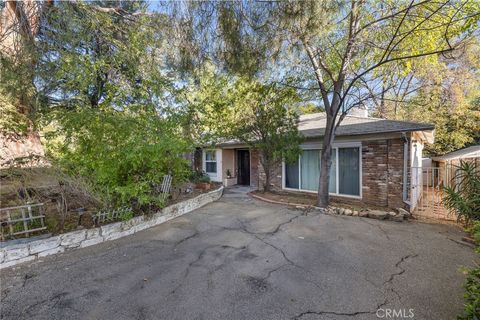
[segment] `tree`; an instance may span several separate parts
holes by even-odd
[[[38,132],[35,126],[36,93],[34,83],[36,57],[35,50],[35,40],[41,24],[53,1],[4,1],[1,5],[0,18],[2,22],[0,26],[0,75],[1,79],[0,86],[0,137],[1,159],[0,166],[10,166],[19,162],[20,158],[31,164],[34,157],[43,157],[43,150]],[[20,152],[18,145],[23,145]]]
[[[303,139],[298,130],[298,116],[293,106],[298,102],[298,97],[293,89],[280,88],[275,84],[262,84],[252,80],[240,79],[235,85],[234,110],[238,113],[237,120],[233,125],[232,136],[248,145],[259,152],[259,160],[264,170],[265,178],[263,190],[269,192],[271,184],[271,177],[275,168],[279,166],[283,160],[290,162],[296,160],[300,152],[299,145]]]
[[[49,152],[52,159],[71,174],[86,177],[107,199],[110,205],[132,205],[149,206],[153,204],[162,205],[162,200],[158,195],[163,176],[167,174],[172,175],[174,183],[181,182],[188,174],[187,160],[180,156],[189,150],[189,141],[182,136],[179,125],[182,120],[172,107],[174,96],[170,78],[165,76],[163,58],[162,15],[147,15],[144,2],[107,2],[105,7],[102,2],[88,3],[78,2],[60,2],[50,10],[47,20],[42,24],[37,44],[39,60],[36,66],[36,84],[38,89],[45,135]]]
[[[159,35],[162,29],[161,21],[162,17],[147,15],[145,3],[138,2],[128,2],[108,3],[115,6],[105,7],[82,2],[61,2],[50,10],[48,20],[42,25],[37,44],[39,57],[36,71],[37,77],[37,86],[44,111],[55,108],[67,109],[82,108],[125,110],[131,108],[139,108],[153,110],[165,100],[161,99],[169,82],[162,72],[163,63],[160,51],[163,39]]]
[[[368,104],[379,92],[377,86],[385,68],[389,65],[403,63],[408,69],[408,64],[418,58],[431,57],[452,52],[465,35],[476,29],[479,13],[480,3],[473,1],[459,3],[448,0],[436,1],[369,1],[351,0],[342,2],[330,1],[292,1],[248,3],[241,2],[229,8],[237,12],[233,32],[220,32],[220,38],[232,35],[239,39],[245,39],[253,32],[269,44],[263,56],[272,58],[275,72],[256,72],[271,79],[285,78],[291,72],[298,81],[297,85],[311,89],[314,81],[320,102],[326,114],[326,125],[321,156],[321,168],[317,204],[325,208],[329,202],[329,180],[332,146],[335,136],[335,130],[352,107]],[[201,33],[202,29],[195,21],[202,21],[204,26],[209,18],[212,23],[202,30],[210,32],[218,23],[218,7],[214,10],[215,4],[210,2],[199,11],[195,11],[195,5],[189,7],[192,19],[190,25],[196,29],[193,35]]]
[[[299,145],[303,139],[297,130],[298,122],[298,104],[299,98],[294,89],[281,87],[276,84],[264,84],[246,77],[227,77],[223,75],[218,75],[209,67],[197,75],[200,81],[193,91],[188,96],[188,101],[190,132],[194,133],[193,137],[200,144],[207,145],[225,141],[227,139],[235,139],[258,151],[260,164],[264,170],[265,178],[263,190],[269,191],[271,186],[271,177],[274,170],[284,159],[288,162],[297,160],[300,150]]]
[[[434,144],[426,145],[426,151],[432,155],[441,155],[479,142],[480,122],[480,76],[479,72],[480,62],[480,46],[477,39],[473,39],[464,44],[462,48],[456,51],[454,59],[447,59],[441,56],[433,63],[416,65],[412,72],[402,78],[403,82],[414,82],[407,91],[414,91],[415,95],[410,94],[405,98],[400,98],[386,94],[383,105],[384,116],[388,118],[413,121],[417,119],[434,124],[436,128]]]

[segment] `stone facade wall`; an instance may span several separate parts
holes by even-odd
[[[362,141],[362,199],[331,196],[334,201],[353,204],[357,203],[380,207],[399,208],[403,208],[408,209],[408,205],[403,202],[403,152],[404,144],[402,139],[378,139],[380,140]],[[272,190],[282,190],[282,169],[280,164],[273,172],[271,181],[272,185]],[[265,180],[265,175],[263,169],[259,164],[259,188],[263,190],[263,184]]]
[[[404,159],[404,143],[402,139],[391,139],[387,140],[364,141],[362,144],[362,163],[363,173],[362,178],[363,182],[362,188],[363,194],[362,201],[366,204],[384,207],[397,208],[405,208],[409,207],[403,201],[403,181]]]
[[[404,158],[404,141],[401,139],[392,139],[388,141],[388,191],[387,206],[391,208],[403,208],[408,210],[409,206],[403,202]],[[407,163],[410,163],[410,160],[407,160]]]
[[[283,166],[279,165],[272,170],[270,180],[270,186],[271,190],[276,191],[280,191],[282,188],[282,167]],[[262,191],[264,190],[265,180],[265,171],[262,165],[258,164],[259,185],[258,188],[261,192]]]
[[[140,231],[157,225],[192,211],[218,199],[223,195],[223,187],[210,192],[202,194],[196,197],[167,207],[152,216],[141,216],[135,217],[127,221],[109,224],[96,228],[75,231],[44,239],[20,244],[6,245],[0,249],[0,269],[12,266],[21,263],[31,261],[50,255],[59,253],[78,248],[81,248],[116,239],[133,234]]]

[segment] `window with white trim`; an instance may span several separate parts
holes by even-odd
[[[359,145],[352,147],[336,147],[332,148],[332,162],[330,176],[329,193],[333,195],[338,195],[360,197],[361,193],[361,153]],[[302,191],[317,191],[319,182],[320,170],[320,157],[321,149],[312,149],[308,150],[304,150],[295,163],[285,163],[284,170],[284,183],[286,189],[296,189]]]
[[[205,151],[205,172],[208,173],[212,174],[213,173],[217,173],[217,168],[216,151],[214,150],[208,150],[210,151]]]

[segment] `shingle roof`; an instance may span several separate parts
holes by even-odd
[[[336,132],[336,136],[349,136],[375,134],[402,132],[423,131],[432,131],[435,125],[429,124],[403,121],[391,120],[377,118],[353,116],[346,116],[342,121]],[[302,134],[307,138],[316,138],[323,137],[326,124],[326,113],[314,113],[300,116],[298,128],[301,134]],[[243,145],[237,140],[230,140],[218,144],[218,146],[224,146]]]
[[[480,145],[476,145],[474,146],[468,147],[463,149],[448,153],[442,156],[438,157],[433,157],[432,159],[436,161],[444,161],[456,159],[471,158],[476,157],[480,157]]]
[[[336,136],[348,136],[357,135],[376,134],[398,132],[405,132],[431,130],[434,130],[434,125],[430,124],[392,120],[373,118],[369,118],[354,116],[346,116],[336,131]],[[325,113],[315,113],[301,116],[300,115],[299,130],[306,138],[322,137],[324,134],[326,123],[326,117]]]

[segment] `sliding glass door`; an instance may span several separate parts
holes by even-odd
[[[360,169],[359,148],[338,148],[338,164],[339,168],[338,172],[339,182],[339,194],[356,196],[360,196]]]
[[[320,150],[304,150],[301,155],[300,160],[301,186],[300,189],[312,191],[318,190],[319,179],[320,173]]]
[[[329,193],[335,195],[342,195],[359,197],[361,188],[360,181],[361,168],[360,153],[360,147],[336,147],[332,149],[332,162],[330,174]],[[321,166],[320,149],[314,149],[310,150],[304,150],[295,163],[285,163],[284,170],[284,178],[285,188],[306,191],[317,191],[318,189]]]

